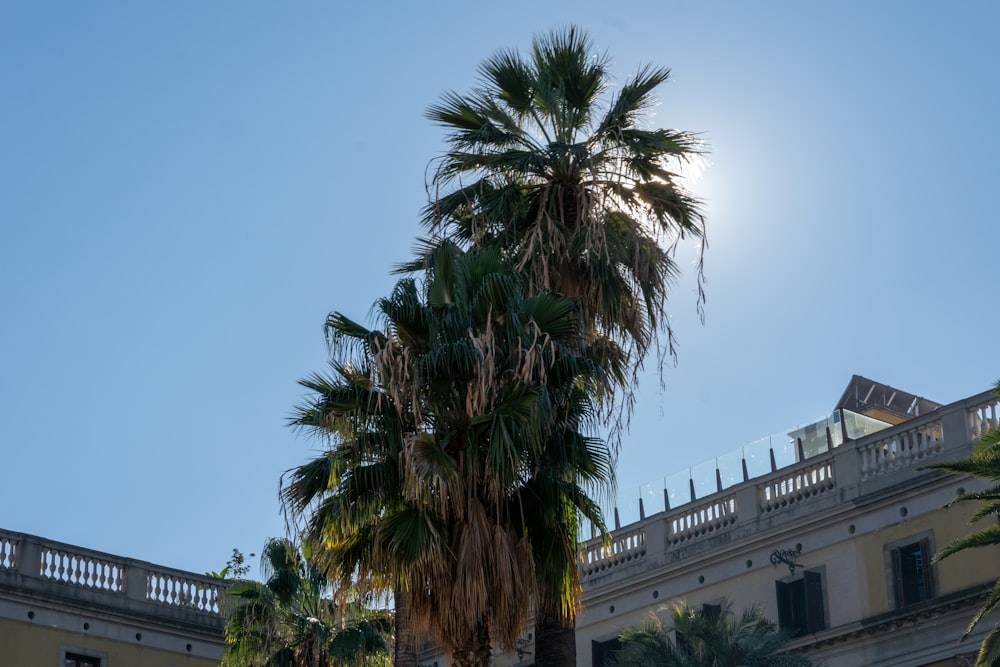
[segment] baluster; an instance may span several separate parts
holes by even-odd
[[[901,433],[899,437],[900,443],[900,454],[898,464],[900,466],[907,466],[913,461],[915,445],[913,441],[914,431],[911,429]]]

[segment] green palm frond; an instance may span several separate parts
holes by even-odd
[[[933,560],[936,562],[965,549],[1000,545],[1000,526],[994,526],[954,540],[936,554]]]
[[[389,617],[383,612],[367,608],[349,591],[336,591],[339,601],[329,596],[332,592],[326,578],[314,564],[289,541],[275,538],[268,541],[262,553],[262,570],[267,578],[267,582],[237,581],[227,593],[229,612],[225,628],[226,644],[220,665],[224,667],[274,667],[279,664],[294,667],[330,667],[334,665],[387,665],[386,656]]]
[[[770,667],[805,667],[812,664],[808,657],[783,652],[788,640],[763,614],[758,607],[750,607],[737,616],[726,605],[720,614],[711,616],[682,603],[674,605],[670,614],[671,627],[667,627],[658,617],[650,623],[623,631],[621,637],[622,649],[611,663],[617,667],[637,667],[649,665],[667,665],[683,667],[735,667],[745,665],[766,665]]]
[[[668,81],[671,69],[645,65],[630,79],[624,83],[610,105],[600,124],[595,129],[595,136],[602,137],[607,133],[636,132],[635,127],[642,114],[649,110],[653,103],[652,95],[655,89]]]

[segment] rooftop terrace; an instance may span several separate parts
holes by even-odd
[[[843,498],[860,497],[899,481],[898,477],[934,459],[966,456],[971,444],[989,430],[1000,427],[1000,397],[988,391],[942,407],[922,399],[908,404],[932,409],[927,413],[914,408],[909,419],[896,414],[896,425],[840,406],[828,417],[755,442],[700,466],[639,488],[638,493],[613,508],[614,521],[610,545],[595,536],[584,541],[582,571],[585,583],[629,564],[637,564],[652,553],[662,555],[699,540],[703,536],[758,522],[761,518],[820,496],[838,494]],[[879,416],[894,419],[883,408]]]

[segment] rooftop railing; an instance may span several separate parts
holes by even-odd
[[[793,466],[799,462],[820,456],[846,443],[891,427],[889,423],[846,410],[838,410],[830,415],[784,432],[765,437],[675,474],[641,486],[636,494],[620,496],[616,504],[604,508],[606,517],[612,518],[611,526],[617,528],[643,519],[648,515],[685,505],[756,478]],[[592,527],[585,524],[583,538],[588,539],[597,535]]]
[[[77,598],[88,603],[103,602],[110,606],[124,606],[131,600],[157,607],[179,609],[219,617],[223,614],[219,604],[229,583],[223,580],[125,558],[34,536],[0,529],[0,580],[27,593],[52,590],[52,585],[57,585],[61,597],[70,599]]]
[[[596,535],[582,542],[582,573],[585,580],[643,559],[658,550],[664,552],[692,540],[825,495],[853,484],[861,495],[879,484],[881,479],[911,470],[951,451],[965,453],[969,444],[991,429],[1000,428],[1000,398],[990,391],[946,406],[894,426],[845,410],[784,434],[759,440],[710,462],[641,488],[635,501],[618,504],[608,515],[615,518],[609,547]]]

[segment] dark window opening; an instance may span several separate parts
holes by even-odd
[[[602,641],[592,640],[592,667],[607,667],[610,663],[612,656],[616,654],[621,650],[622,646],[620,638],[616,637],[610,640]]]
[[[714,604],[702,604],[702,615],[707,621],[714,622],[720,618],[723,610],[722,605]]]
[[[786,582],[776,581],[776,588],[780,629],[793,638],[823,630],[826,626],[825,620],[822,578],[819,572],[805,571],[801,578]]]
[[[64,667],[101,667],[101,658],[66,652],[64,660]]]
[[[900,547],[892,550],[892,560],[895,602],[896,608],[900,608],[927,600],[933,597],[930,561],[930,548],[929,539],[925,538],[917,542]]]

